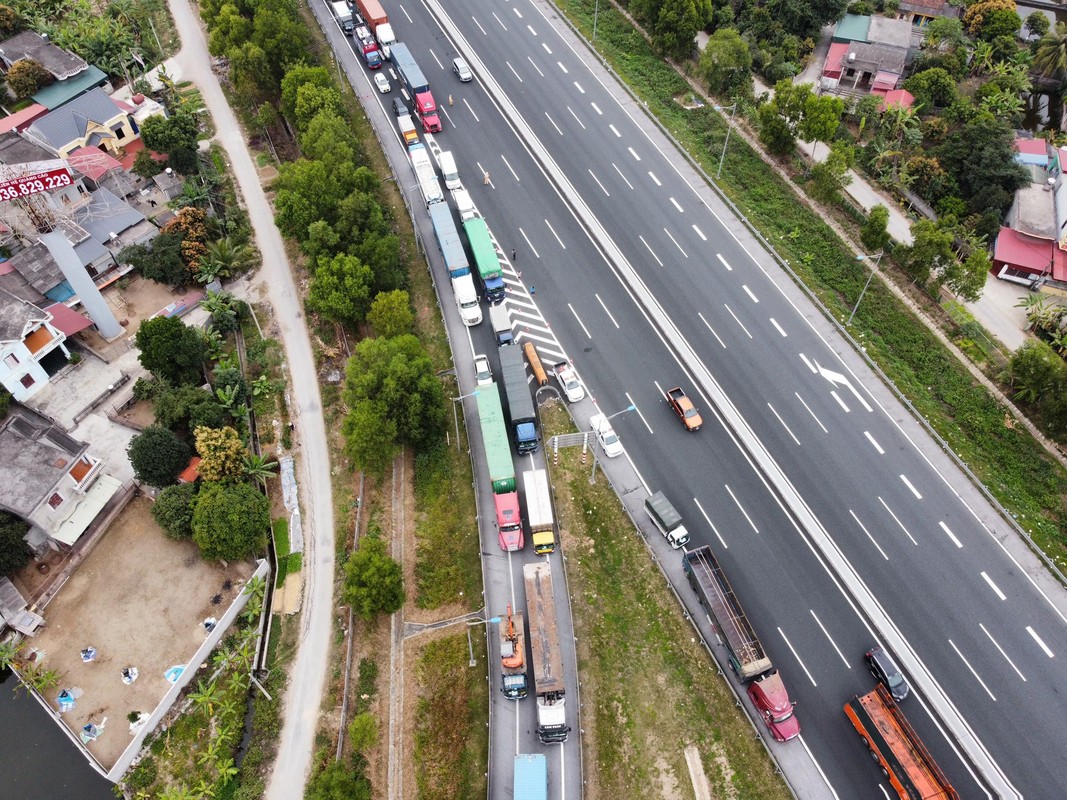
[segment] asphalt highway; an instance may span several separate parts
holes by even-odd
[[[696,545],[712,545],[798,705],[805,747],[838,797],[871,796],[879,778],[840,710],[845,700],[872,687],[861,655],[878,637],[866,607],[848,597],[835,570],[790,510],[780,487],[757,468],[741,436],[716,411],[717,397],[678,354],[685,348],[696,356],[828,535],[836,550],[1018,791],[1028,797],[1058,797],[1067,777],[1063,759],[1045,759],[1040,772],[1032,768],[1034,754],[1045,752],[1065,709],[1059,660],[1067,650],[1067,631],[1060,603],[1027,555],[1005,541],[1015,535],[915,420],[692,172],[631,98],[605,80],[587,52],[572,49],[572,36],[539,4],[521,1],[492,5],[449,1],[443,11],[463,37],[456,47],[422,4],[398,3],[388,9],[398,36],[410,46],[436,94],[446,126],[437,141],[455,154],[461,174],[505,252],[514,248],[523,285],[536,285],[536,304],[606,414],[637,405],[612,421],[647,487],[664,490],[686,517]],[[963,797],[987,795],[916,693],[903,708]],[[535,137],[626,259],[633,274],[609,261],[526,144]],[[680,384],[696,397],[706,418],[703,431],[687,435],[661,398],[663,389]],[[458,52],[475,66],[476,82],[460,85],[448,67]],[[496,584],[514,585],[515,564],[499,572],[487,568],[487,598]],[[473,349],[492,353],[491,332],[485,324],[473,331]],[[502,90],[519,115],[482,90],[483,83]],[[792,742],[775,750],[787,768],[799,748]],[[656,324],[643,288],[673,325]],[[576,409],[578,422],[585,425],[592,405]],[[497,551],[486,562],[509,560]]]

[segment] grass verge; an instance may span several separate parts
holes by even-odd
[[[471,478],[471,465],[465,449],[440,444],[431,450],[417,455],[415,461],[414,489],[417,513],[415,532],[417,544],[415,601],[418,608],[435,608],[458,601],[470,611],[480,607],[482,584],[479,531],[473,512],[475,505]]]
[[[419,800],[479,800],[486,797],[486,754],[488,750],[488,696],[486,688],[487,665],[484,635],[471,635],[477,667],[470,668],[466,635],[458,634],[430,642],[421,649],[416,668],[419,682],[424,689],[419,698],[415,736],[415,763],[420,766],[416,777]]]
[[[582,689],[587,798],[634,797],[689,797],[693,791],[683,749],[688,745],[697,746],[713,798],[759,797],[763,800],[785,800],[792,796],[774,767],[713,661],[694,639],[694,632],[602,472],[592,486],[576,449],[564,449],[551,469],[558,515],[566,524],[560,531],[567,567]],[[555,403],[541,412],[546,437],[575,430],[562,406]]]
[[[1020,426],[1013,426],[1002,407],[922,322],[879,281],[873,281],[850,329],[875,361],[999,501],[1027,529],[1038,545],[1061,566],[1067,565],[1067,509],[1062,488],[1067,482],[1067,472]],[[731,138],[719,184],[724,192],[787,260],[798,275],[840,321],[847,317],[867,278],[867,268],[815,211],[800,202],[783,178],[739,136]],[[654,53],[647,42],[614,6],[600,3],[597,27],[597,49],[668,130],[710,175],[716,172],[726,133],[725,121],[710,106],[686,111],[673,99],[690,88],[676,71]],[[590,38],[595,0],[555,0],[564,13]]]

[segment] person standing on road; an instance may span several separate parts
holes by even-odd
[[[453,96],[449,93],[448,99],[448,103],[450,107],[454,105]]]
[[[483,185],[490,185],[490,175],[488,171],[485,171],[483,175]]]
[[[516,250],[514,247],[511,252],[511,260],[514,262],[516,259]]]

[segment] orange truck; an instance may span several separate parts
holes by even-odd
[[[959,796],[938,766],[885,687],[879,685],[868,694],[856,697],[845,704],[844,711],[874,759],[878,763],[900,800],[959,800]]]
[[[666,399],[689,431],[698,431],[702,426],[702,418],[691,401],[680,387],[675,387],[665,391]]]

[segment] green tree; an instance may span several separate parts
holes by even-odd
[[[1022,26],[1022,20],[1015,10],[1004,8],[1006,9],[994,9],[985,14],[978,35],[982,40],[993,41],[1002,36],[1008,36],[1013,38]]]
[[[806,97],[803,118],[798,128],[798,133],[805,141],[830,143],[839,128],[845,108],[844,102],[841,98],[830,95],[821,95],[811,94]]]
[[[402,290],[389,291],[391,292],[380,293],[374,298],[367,316],[367,322],[371,325],[377,336],[388,338],[413,333],[414,323],[414,317],[408,293]]]
[[[904,82],[904,88],[913,94],[917,104],[930,111],[934,109],[947,107],[957,100],[958,96],[957,82],[944,68],[934,67],[914,74]]]
[[[771,18],[786,32],[802,39],[809,38],[817,39],[820,28],[826,23],[842,19],[849,0],[769,0],[765,6]]]
[[[253,20],[252,42],[262,50],[271,69],[267,74],[273,85],[277,85],[282,79],[288,66],[299,62],[306,57],[311,45],[308,30],[297,14],[295,3],[290,0],[261,0],[257,4]]]
[[[324,87],[309,83],[300,87],[297,92],[294,121],[299,131],[303,131],[307,129],[313,119],[320,113],[332,114],[338,117],[344,112],[343,100],[339,90],[332,86]]]
[[[377,536],[367,535],[360,540],[358,548],[351,556],[346,566],[346,576],[344,590],[344,601],[364,619],[369,620],[379,613],[390,614],[400,609],[404,603],[403,573],[401,565],[389,556],[385,542]]]
[[[830,152],[825,160],[814,165],[811,170],[812,179],[811,190],[814,197],[822,202],[829,203],[838,199],[838,192],[851,182],[851,177],[848,173],[855,161],[855,152],[853,147],[844,141],[835,141],[831,147]]]
[[[250,39],[252,31],[252,21],[241,14],[240,10],[234,5],[226,2],[219,10],[214,22],[210,25],[209,52],[215,56],[224,56],[231,48],[238,47]]]
[[[32,59],[27,58],[15,62],[8,71],[6,77],[7,84],[16,98],[21,100],[34,94],[42,88],[54,81],[53,75],[39,63]]]
[[[306,158],[322,162],[337,178],[339,184],[350,191],[354,185],[358,146],[348,123],[334,108],[324,108],[309,121],[300,137],[301,151]],[[304,92],[309,86],[321,92],[334,91],[331,87],[326,88],[316,87],[312,84],[307,84],[299,91]]]
[[[350,252],[370,267],[373,273],[372,294],[400,289],[407,285],[407,275],[404,262],[401,257],[399,238],[393,234],[383,234],[376,232],[365,232],[360,242],[350,246]]]
[[[289,119],[295,122],[297,98],[299,89],[305,85],[310,84],[325,88],[331,88],[335,85],[329,72],[325,67],[312,66],[302,63],[294,63],[286,72],[281,82],[281,111]]]
[[[371,800],[371,786],[359,771],[341,761],[331,761],[310,779],[303,800]]]
[[[0,39],[5,40],[15,35],[21,29],[22,25],[18,12],[8,5],[0,5]]]
[[[727,97],[750,97],[752,93],[752,81],[751,77],[752,61],[751,51],[748,44],[735,28],[719,28],[710,38],[700,56],[700,71],[711,93]]]
[[[1039,11],[1033,11],[1025,19],[1024,27],[1029,36],[1041,38],[1050,32],[1051,25],[1049,18]]]
[[[392,338],[371,338],[360,342],[348,364],[344,396],[349,407],[353,408],[362,401],[372,399],[382,404],[389,419],[395,423],[398,441],[422,449],[441,439],[444,434],[446,415],[444,392],[430,360],[421,342],[414,335],[406,334]]]
[[[301,242],[301,248],[308,257],[309,265],[313,268],[320,258],[327,258],[336,253],[342,237],[327,221],[319,220],[308,225],[306,236]]]
[[[760,139],[772,154],[779,155],[787,155],[793,151],[812,91],[812,84],[794,84],[789,80],[781,80],[776,84],[774,97],[770,102],[760,107],[758,115]]]
[[[1067,23],[1057,22],[1053,30],[1042,37],[1037,46],[1033,61],[1033,68],[1044,77],[1064,80],[1067,75]]]
[[[261,104],[265,98],[272,96],[275,88],[272,66],[268,54],[256,43],[249,41],[230,49],[227,54],[230,65],[231,80],[238,103],[244,106],[255,106]]]
[[[365,754],[377,744],[378,738],[378,722],[372,713],[366,711],[356,715],[349,724],[348,733],[350,746],[355,753]]]
[[[684,59],[690,56],[695,46],[695,36],[701,25],[694,0],[663,0],[652,34],[653,42],[662,52],[675,59]]]
[[[923,28],[923,46],[928,49],[937,50],[943,42],[951,48],[961,47],[967,40],[961,21],[955,17],[936,17]]]
[[[142,366],[156,376],[167,380],[174,384],[195,383],[201,379],[207,344],[198,331],[188,327],[177,317],[157,317],[143,321],[135,337],[135,344],[140,351],[139,360]]]
[[[200,425],[211,427],[221,427],[228,423],[228,415],[211,393],[198,386],[186,384],[174,387],[161,381],[161,386],[153,399],[153,403],[156,423],[166,428],[190,431]]]
[[[925,285],[929,279],[932,270],[947,268],[948,264],[955,259],[952,234],[939,228],[936,222],[924,219],[913,224],[911,228],[913,239],[912,245],[901,249],[899,260],[901,264],[918,283]]]
[[[236,560],[261,552],[266,548],[266,534],[270,524],[269,503],[266,497],[250,483],[236,483],[208,482],[204,484],[198,496],[192,524],[193,538],[200,548],[202,557],[208,560]]]
[[[152,513],[155,520],[169,538],[180,540],[192,538],[192,523],[198,489],[196,483],[188,483],[169,486],[161,491],[152,507]]]
[[[980,298],[985,285],[986,277],[992,266],[989,251],[983,247],[976,248],[963,260],[953,259],[949,261],[939,277],[941,283],[956,295],[969,302],[974,302]]]
[[[9,575],[23,568],[30,561],[30,551],[24,538],[30,526],[19,518],[0,510],[0,575]]]
[[[153,424],[132,439],[127,451],[137,479],[154,487],[161,488],[174,484],[178,475],[188,464],[191,454],[188,445],[177,437],[171,430]]]
[[[132,245],[125,248],[116,256],[119,263],[131,265],[145,278],[176,288],[184,286],[192,281],[192,274],[181,254],[182,239],[180,235],[175,233],[160,233],[147,245]]]
[[[887,207],[879,204],[872,208],[861,230],[861,240],[865,248],[871,253],[875,253],[884,249],[888,243],[890,238],[887,228],[889,219],[889,212]]]
[[[276,192],[276,223],[283,234],[301,242],[308,234],[309,225],[321,219],[333,224],[336,214],[336,208],[345,195],[344,189],[323,163],[302,158],[297,161],[281,165],[278,178],[273,187]]]
[[[234,275],[243,273],[255,267],[258,261],[255,251],[248,245],[239,243],[233,238],[229,236],[224,236],[219,239],[208,243],[204,254],[200,261],[200,268],[198,274],[198,280],[203,283],[211,282],[204,279],[207,273],[219,278],[228,278]]]
[[[1014,352],[1003,377],[1010,383],[1016,400],[1027,403],[1036,404],[1043,397],[1049,396],[1067,384],[1067,370],[1062,359],[1044,342],[1037,340],[1030,340]]]
[[[346,452],[360,470],[375,476],[382,476],[399,448],[397,425],[388,415],[385,405],[371,398],[361,398],[351,405],[351,411],[344,420],[342,429],[346,444]]]
[[[373,276],[371,269],[354,256],[343,254],[319,261],[308,292],[307,303],[310,308],[337,322],[355,324],[363,321],[370,306],[371,283]]]
[[[198,467],[198,472],[205,481],[221,481],[239,479],[243,474],[245,451],[244,446],[237,431],[230,426],[217,429],[201,427],[194,430],[194,437],[197,453],[202,459]]]
[[[196,119],[190,112],[179,111],[169,117],[157,116],[148,117],[141,125],[141,138],[148,149],[169,155],[179,149],[196,150],[199,128]]]

